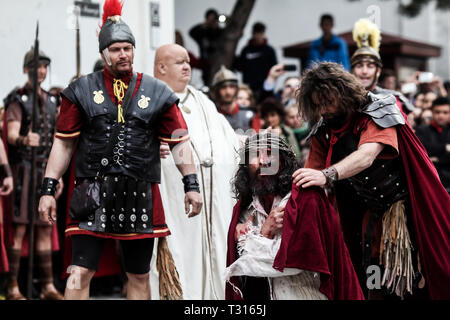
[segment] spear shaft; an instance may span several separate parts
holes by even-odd
[[[29,195],[28,209],[29,219],[29,230],[28,261],[27,288],[27,298],[32,299],[32,283],[33,277],[34,255],[34,248],[35,220],[35,216],[37,208],[36,203],[36,147],[32,147],[31,166],[30,170]],[[33,68],[32,76],[33,86],[33,95],[32,97],[33,101],[31,131],[36,133],[37,129],[38,101],[38,91],[39,87],[38,80],[39,56],[39,42],[38,38],[39,34],[39,22],[37,22],[36,29],[36,34],[34,47]]]

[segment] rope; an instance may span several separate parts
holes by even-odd
[[[183,300],[183,293],[180,282],[179,277],[172,255],[168,247],[166,237],[158,238],[157,269],[159,274],[159,284],[160,300]]]
[[[125,93],[128,88],[128,87],[124,82],[119,79],[114,79],[113,82],[113,86],[114,94],[118,101],[118,123],[125,123],[125,120],[123,115],[123,111],[122,104]]]

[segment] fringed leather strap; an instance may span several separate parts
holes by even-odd
[[[414,274],[412,259],[412,246],[407,224],[405,211],[404,200],[401,200],[392,205],[388,211],[384,214],[382,222],[382,236],[380,246],[380,263],[385,267],[382,283],[388,289],[403,298],[405,291],[412,293],[412,289]]]

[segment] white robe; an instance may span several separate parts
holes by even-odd
[[[204,94],[192,87],[188,86],[189,95],[186,101],[179,105],[188,127],[192,151],[198,176],[203,203],[202,212],[194,218],[187,218],[184,207],[184,193],[182,177],[176,167],[172,156],[162,160],[161,181],[160,190],[165,213],[166,222],[172,234],[167,239],[169,248],[173,256],[179,275],[184,299],[225,299],[225,283],[223,276],[226,266],[227,234],[235,202],[233,198],[231,180],[236,172],[239,161],[238,151],[239,147],[238,138],[226,119],[218,112],[213,102],[207,98]],[[156,255],[157,243],[156,241],[152,259],[150,277],[152,299],[159,299],[159,290],[158,275],[156,267]],[[203,160],[210,158],[212,145],[214,165],[210,168],[199,165]],[[187,94],[179,94],[180,101],[184,100]],[[189,109],[191,113],[187,113],[183,105]]]
[[[286,268],[281,272],[273,268],[274,261],[281,244],[281,233],[279,232],[271,239],[263,237],[260,232],[262,226],[269,215],[265,210],[257,197],[253,197],[253,200],[248,209],[243,211],[239,219],[239,223],[246,223],[251,216],[255,216],[249,231],[245,234],[239,237],[237,247],[239,258],[225,270],[225,280],[229,281],[232,276],[246,276],[267,278],[270,289],[270,295],[272,300],[327,300],[327,297],[319,291],[320,285],[320,278],[318,273],[294,268]],[[274,199],[271,210],[277,207],[282,207],[284,208],[291,194],[290,192],[283,198],[276,196]],[[233,289],[242,296],[242,293],[237,287]]]

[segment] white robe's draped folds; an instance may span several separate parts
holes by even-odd
[[[239,143],[237,136],[223,115],[217,112],[216,106],[204,94],[189,85],[186,94],[179,94],[180,102],[179,107],[182,112],[188,127],[191,146],[197,171],[203,203],[202,212],[194,218],[187,218],[184,207],[184,189],[181,175],[176,168],[172,155],[162,161],[162,169],[160,190],[164,207],[166,222],[170,229],[171,235],[167,237],[168,244],[178,271],[183,292],[183,298],[192,300],[205,299],[225,299],[225,282],[223,276],[226,265],[227,241],[227,234],[235,202],[233,198],[231,181],[237,169],[239,161],[238,149]],[[155,242],[150,275],[151,293],[152,299],[159,299],[159,285],[156,264],[157,243]],[[214,165],[208,167],[211,158]]]
[[[319,291],[320,283],[320,277],[318,273],[294,268],[286,268],[281,272],[272,267],[281,243],[281,233],[275,234],[272,240],[261,236],[260,231],[262,226],[269,215],[265,210],[257,197],[254,197],[247,210],[243,211],[239,219],[239,223],[246,223],[251,216],[254,215],[254,220],[247,233],[239,237],[237,247],[239,258],[225,270],[225,280],[227,281],[234,276],[246,276],[267,278],[269,284],[271,300],[327,300],[326,296]],[[285,207],[291,193],[289,193],[283,198],[276,196],[273,201],[272,210],[277,207]],[[242,295],[242,292],[235,288]]]

